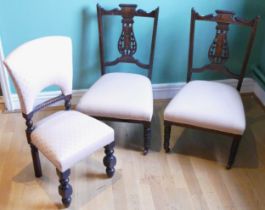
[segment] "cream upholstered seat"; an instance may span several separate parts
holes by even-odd
[[[37,147],[41,153],[55,165],[60,171],[64,171],[72,167],[77,162],[93,152],[99,148],[102,148],[114,140],[114,132],[112,128],[86,115],[76,111],[59,111],[37,122],[31,136],[31,143]]]
[[[202,16],[192,8],[191,14],[190,37],[189,57],[187,77],[187,84],[178,92],[165,109],[164,114],[164,148],[166,152],[170,152],[170,140],[171,126],[181,126],[194,128],[209,131],[216,132],[233,137],[233,140],[226,168],[230,169],[234,163],[240,142],[246,128],[246,121],[243,104],[239,92],[242,85],[255,35],[258,21],[257,17],[252,20],[247,20],[241,21],[243,18],[235,17],[235,13],[228,11],[216,10],[216,15],[212,14]],[[248,39],[244,58],[241,67],[241,71],[236,73],[230,70],[226,64],[230,56],[228,42],[228,36],[229,28],[233,25],[238,25],[251,29],[251,34]],[[195,67],[194,62],[194,53],[195,27],[197,22],[216,22],[216,32],[211,45],[208,51],[209,62],[202,66]],[[205,72],[203,71],[210,71],[222,73],[229,77],[237,80],[237,88],[214,81],[191,81],[192,75],[195,73]]]
[[[136,9],[138,5],[130,4],[119,4],[120,8],[116,8],[112,10],[106,10],[97,5],[97,9],[99,32],[101,72],[102,76],[93,84],[80,100],[77,106],[77,110],[101,120],[105,120],[127,122],[139,123],[143,124],[144,132],[144,154],[147,154],[151,143],[151,123],[153,112],[153,98],[151,80],[153,66],[155,41],[158,17],[158,8],[148,13],[140,9]],[[133,56],[140,46],[135,37],[133,29],[134,17],[145,19],[147,17],[153,21],[153,30],[150,51],[150,57],[148,63],[143,63]],[[122,27],[122,31],[118,41],[118,51],[120,54],[117,58],[110,61],[106,59],[107,55],[104,54],[107,44],[103,41],[106,36],[105,29],[103,26],[104,19],[108,18],[113,15],[121,17]],[[127,63],[134,64],[143,70],[145,75],[133,73],[131,69],[126,72],[114,72],[119,70],[112,68],[112,73],[107,72],[107,67],[111,67],[120,63]],[[145,50],[149,50],[147,46],[142,44],[145,48]]]
[[[71,105],[70,103],[72,90],[72,44],[70,38],[61,36],[51,36],[37,39],[27,42],[16,49],[5,59],[4,63],[12,78],[18,94],[21,106],[22,114],[26,120],[27,130],[26,128],[27,139],[30,146],[35,174],[36,177],[41,177],[42,173],[38,150],[49,160],[55,165],[60,183],[59,192],[62,197],[62,201],[65,206],[69,206],[71,202],[72,187],[69,183],[70,167],[99,148],[105,147],[105,151],[106,155],[103,161],[106,168],[106,172],[109,177],[113,176],[115,171],[114,167],[116,163],[116,159],[113,155],[114,139],[114,133],[113,129],[98,120],[76,111],[70,111]],[[66,110],[57,112],[33,124],[33,115],[40,110],[48,106],[62,100],[64,101]],[[34,102],[39,92],[43,89],[52,85],[57,85],[61,90],[62,94],[43,103],[35,106]]]
[[[210,81],[191,81],[181,89],[177,95],[170,101],[164,112],[164,120],[165,120],[181,124],[187,124],[193,126],[199,126],[203,128],[239,135],[243,135],[246,125],[245,114],[243,105],[238,91],[234,88],[228,85]]]
[[[151,121],[153,112],[153,103],[152,86],[150,81],[147,77],[140,75],[128,73],[109,73],[102,76],[85,94],[80,100],[77,106],[77,110],[89,115],[93,116],[115,118],[137,120],[147,121]]]

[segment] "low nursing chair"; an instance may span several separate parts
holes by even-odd
[[[230,169],[234,163],[238,148],[246,127],[246,119],[243,104],[239,93],[247,67],[256,31],[258,21],[258,17],[252,20],[246,20],[236,17],[233,12],[216,10],[216,15],[211,15],[201,16],[193,8],[191,14],[190,37],[190,43],[188,63],[187,83],[169,103],[164,112],[164,148],[166,152],[170,152],[170,138],[171,128],[173,125],[191,128],[201,129],[207,131],[212,131],[233,137],[231,149],[226,168]],[[246,52],[239,72],[231,71],[226,65],[229,58],[228,33],[230,25],[235,25],[248,28],[250,32],[250,35],[246,45]],[[193,67],[194,51],[194,45],[195,27],[197,22],[211,22],[216,23],[216,34],[208,52],[209,63],[201,67]],[[191,81],[191,77],[193,73],[200,73],[208,70],[214,72],[218,72],[223,73],[229,77],[237,80],[237,87],[235,88],[229,85],[214,81],[195,80]]]
[[[93,84],[81,99],[77,106],[77,110],[88,115],[101,120],[137,123],[143,124],[144,132],[144,154],[147,154],[149,150],[151,142],[151,123],[153,112],[153,98],[151,80],[153,66],[158,15],[159,10],[158,8],[148,13],[140,9],[136,9],[138,5],[124,4],[120,4],[120,9],[107,10],[98,5],[97,6],[97,11],[99,34],[100,60],[101,66],[101,72],[102,76]],[[134,57],[138,47],[133,28],[134,21],[134,17],[141,18],[148,18],[152,20],[153,25],[151,41],[150,57],[148,63],[143,63]],[[104,20],[112,16],[116,16],[121,17],[122,29],[118,42],[118,49],[119,57],[110,61],[106,61],[105,46],[107,44],[105,39],[106,35]],[[107,72],[107,67],[112,67],[121,63],[127,63],[134,64],[145,71],[147,75],[125,72]],[[109,28],[112,22],[108,22],[108,26]]]

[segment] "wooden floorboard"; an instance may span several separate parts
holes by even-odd
[[[70,209],[117,210],[177,210],[265,210],[265,111],[251,95],[243,96],[247,119],[247,128],[241,143],[235,165],[231,170],[226,170],[225,165],[227,160],[231,142],[231,138],[211,133],[178,127],[173,127],[171,140],[172,151],[169,155],[162,150],[163,128],[163,110],[169,101],[155,101],[155,112],[152,124],[152,144],[150,153],[146,156],[142,155],[143,130],[141,125],[122,123],[108,123],[114,128],[117,145],[115,152],[117,158],[116,175],[111,179],[106,178],[105,171],[102,161],[104,153],[102,149],[77,164],[72,168],[71,181],[74,190],[72,204]],[[58,182],[54,167],[41,155],[43,177],[38,179],[34,177],[30,150],[27,144],[24,131],[25,123],[20,113],[5,113],[0,111],[0,210],[58,209],[62,208],[57,190]],[[40,119],[53,112],[53,110],[40,112],[36,118]],[[1,111],[4,106],[0,106]]]

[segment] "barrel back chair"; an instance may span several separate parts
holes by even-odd
[[[77,106],[77,110],[101,120],[105,120],[127,122],[139,123],[143,124],[144,130],[144,154],[147,154],[150,146],[151,136],[151,123],[153,111],[153,98],[151,80],[153,66],[156,35],[159,9],[158,8],[150,12],[146,12],[140,9],[136,9],[138,5],[124,4],[120,4],[120,9],[106,10],[99,5],[97,5],[97,11],[99,35],[100,59],[102,76],[100,78],[83,96]],[[149,18],[153,18],[153,26],[149,61],[147,64],[140,61],[134,57],[138,47],[133,28],[134,22],[134,17]],[[111,16],[121,16],[122,30],[118,42],[118,51],[120,55],[119,57],[111,61],[106,61],[104,38],[105,31],[103,25],[103,17],[106,18]],[[113,73],[107,72],[107,67],[114,66],[121,63],[127,63],[134,64],[146,71],[147,77],[139,74],[124,72],[115,72]]]
[[[113,176],[116,160],[113,155],[114,137],[114,133],[113,129],[101,122],[77,111],[70,110],[71,106],[70,102],[72,91],[72,44],[70,38],[61,36],[52,36],[36,39],[28,42],[20,46],[8,55],[4,63],[12,78],[19,97],[23,117],[26,119],[26,134],[27,140],[30,146],[34,169],[36,177],[42,177],[42,171],[38,150],[42,153],[56,168],[60,183],[59,188],[59,193],[62,197],[62,201],[65,206],[69,206],[71,202],[72,187],[69,183],[70,167],[96,150],[105,146],[105,154],[104,163],[107,168],[106,171],[109,177]],[[35,106],[34,102],[39,92],[43,89],[52,85],[57,85],[61,90],[61,95]],[[42,109],[59,101],[64,101],[65,110],[54,113],[38,121],[33,123],[33,115]]]
[[[216,15],[211,14],[204,16],[199,15],[193,8],[191,13],[190,36],[190,42],[188,64],[187,83],[171,101],[166,108],[164,114],[164,148],[166,152],[170,152],[170,134],[172,125],[202,129],[208,131],[212,131],[232,136],[233,140],[227,165],[229,170],[234,162],[235,158],[241,138],[245,130],[246,122],[243,104],[239,92],[241,88],[243,79],[246,71],[253,43],[259,18],[257,17],[252,20],[246,20],[235,16],[234,12],[216,10]],[[209,63],[196,69],[193,65],[193,53],[194,47],[195,25],[199,21],[217,22],[216,34],[208,52]],[[240,72],[235,74],[235,70],[231,71],[226,65],[229,58],[228,33],[230,25],[237,25],[242,27],[246,27],[250,29],[250,35],[246,45],[246,51],[243,60]],[[198,73],[206,71],[220,72],[238,81],[236,89],[228,85],[213,81],[206,81],[198,80],[190,81],[193,73]]]

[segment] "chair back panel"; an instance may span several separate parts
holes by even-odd
[[[32,112],[34,108],[34,103],[37,96],[44,88],[54,85],[60,87],[62,94],[66,96],[72,94],[72,43],[70,38],[61,36],[52,36],[50,37],[44,37],[27,42],[16,49],[5,59],[4,63],[12,78],[18,94],[23,114],[28,114]]]
[[[258,23],[259,17],[257,17],[251,20],[246,20],[235,16],[234,12],[220,10],[216,10],[216,15],[211,14],[204,16],[199,15],[193,8],[191,14],[190,37],[190,42],[189,55],[188,68],[187,83],[191,80],[192,73],[197,73],[202,72],[207,70],[221,72],[226,75],[230,77],[238,80],[237,89],[240,90],[247,66],[254,40]],[[236,74],[232,71],[225,65],[229,58],[229,54],[228,35],[230,25],[237,25],[246,27],[250,28],[251,32],[247,45],[247,47],[241,69],[240,73]],[[210,47],[208,51],[208,57],[210,62],[202,67],[197,68],[193,68],[193,50],[194,46],[195,26],[196,21],[205,21],[216,22],[216,34]]]
[[[100,58],[101,60],[101,73],[106,74],[105,67],[115,65],[119,63],[132,63],[136,65],[141,68],[148,70],[148,77],[151,79],[153,65],[155,45],[157,27],[159,8],[157,8],[149,13],[144,11],[140,9],[137,10],[137,5],[133,4],[121,4],[119,5],[121,9],[116,8],[111,10],[106,10],[101,7],[97,4],[98,25],[99,29]],[[133,28],[134,21],[134,17],[145,17],[154,19],[150,55],[149,63],[146,64],[141,62],[133,56],[137,50],[137,40],[136,40]],[[102,19],[103,16],[110,16],[112,15],[121,16],[122,20],[122,29],[121,34],[118,41],[118,52],[120,53],[120,57],[112,61],[105,61],[104,54],[103,26]]]

